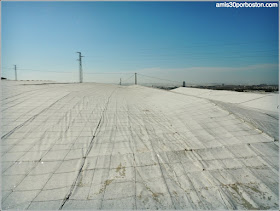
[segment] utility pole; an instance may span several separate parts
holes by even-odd
[[[17,70],[16,65],[14,65],[15,73],[15,79],[17,82]]]
[[[120,84],[118,85],[121,85],[121,77],[120,80]]]
[[[82,66],[82,57],[85,57],[81,55],[81,52],[77,52],[79,55],[79,60],[78,58],[79,64],[79,73],[80,83],[84,82],[83,81],[83,77]]]
[[[135,85],[137,85],[137,73],[135,73]]]

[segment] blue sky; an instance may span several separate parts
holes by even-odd
[[[13,64],[18,65],[18,79],[44,79],[62,81],[78,81],[78,64],[76,51],[81,51],[84,56],[83,63],[84,77],[85,81],[108,82],[118,82],[120,77],[125,78],[130,75],[117,73],[136,73],[179,81],[184,80],[188,83],[226,83],[241,84],[278,83],[278,8],[215,8],[215,2],[2,2],[2,21],[1,26],[2,38],[2,75],[14,79]],[[94,73],[113,73],[117,74],[91,74]],[[143,83],[147,79],[142,78]],[[149,79],[151,83],[155,79]]]

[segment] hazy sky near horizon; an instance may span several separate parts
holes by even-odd
[[[81,51],[84,56],[83,61],[84,81],[105,82],[112,82],[117,83],[120,77],[125,79],[135,72],[149,76],[190,83],[261,84],[259,83],[278,84],[278,73],[279,65],[278,8],[216,8],[216,2],[1,2],[1,8],[2,76],[14,79],[13,64],[18,66],[18,79],[30,79],[66,81],[78,81],[78,56],[77,51]],[[139,74],[139,81],[144,82],[156,82],[156,79],[142,78]],[[114,74],[92,74],[94,73],[116,73]]]

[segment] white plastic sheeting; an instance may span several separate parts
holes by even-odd
[[[212,102],[216,104],[240,118],[274,138],[275,140],[279,140],[279,102],[278,93],[257,93],[228,91],[214,90],[191,88],[186,88],[181,87],[171,91],[178,93],[190,96],[195,96],[204,99],[208,99]]]
[[[214,100],[233,104],[238,105],[249,108],[264,111],[274,112],[278,113],[279,109],[278,93],[269,93],[240,92],[233,91],[217,90],[203,89],[193,88],[187,88],[182,87],[171,91],[188,95],[199,97],[206,99]]]
[[[214,209],[278,209],[279,188],[278,181],[279,171],[278,164],[278,141],[207,99],[139,86],[121,86],[91,83],[75,84],[48,84],[25,82],[2,81],[2,144],[2,209],[46,209],[50,210],[61,209]]]

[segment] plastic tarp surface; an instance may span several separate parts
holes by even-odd
[[[2,152],[2,209],[56,210],[61,209],[71,210],[76,209],[218,209],[279,209],[279,161],[278,141],[269,135],[213,102],[203,98],[139,86],[122,86],[90,83],[76,84],[57,84],[38,82],[22,82],[2,81],[2,96],[1,100],[2,118],[1,128],[2,132],[1,148]]]
[[[181,87],[171,91],[188,96],[195,96],[202,99],[207,99],[214,103],[218,105],[222,108],[231,113],[262,131],[272,137],[276,140],[279,140],[279,93],[263,93],[242,92],[215,90],[204,89],[190,88],[186,88]]]

